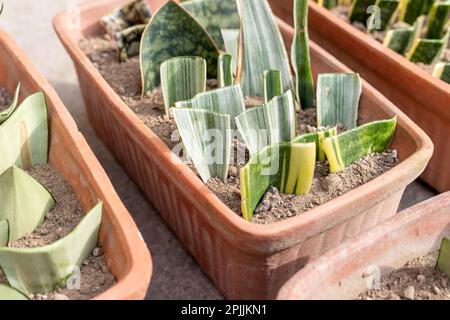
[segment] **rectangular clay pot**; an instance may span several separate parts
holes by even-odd
[[[269,225],[254,225],[239,217],[215,196],[188,167],[173,155],[171,151],[127,106],[107,83],[78,46],[82,38],[100,33],[99,18],[113,8],[128,0],[106,0],[81,6],[81,30],[69,29],[67,22],[74,18],[69,12],[63,12],[54,19],[54,26],[61,40],[75,63],[91,123],[101,138],[116,156],[194,257],[224,295],[231,299],[255,299],[274,298],[282,284],[311,258],[320,255],[349,237],[354,236],[395,214],[405,187],[423,171],[432,153],[432,143],[422,131],[384,97],[364,82],[359,119],[360,123],[398,116],[398,128],[393,147],[398,149],[402,162],[392,170],[363,186],[295,218]],[[311,47],[314,75],[323,72],[345,72],[349,70],[312,42]],[[293,34],[292,28],[280,22],[280,26],[287,43],[291,43]],[[153,1],[148,1],[154,12],[164,1]]]
[[[152,263],[149,251],[135,223],[116,193],[107,176],[75,124],[69,113],[56,93],[46,80],[39,74],[37,70],[19,47],[5,32],[0,29],[0,86],[5,87],[12,93],[20,81],[21,85],[21,100],[34,93],[40,91],[44,92],[48,108],[50,140],[49,163],[61,173],[70,185],[80,201],[84,210],[88,211],[101,199],[104,203],[104,208],[100,233],[100,241],[105,252],[106,261],[118,283],[94,299],[143,299],[146,295],[152,272]]]
[[[353,70],[358,73],[404,112],[429,135],[435,146],[435,153],[421,178],[439,192],[450,190],[450,166],[441,165],[450,162],[450,140],[446,137],[450,136],[450,85],[434,77],[399,54],[387,48],[363,32],[337,17],[326,9],[310,0],[309,11],[309,32],[311,39]],[[293,18],[292,14],[293,0],[270,0],[273,11],[286,22],[293,26]]]
[[[421,257],[438,250],[443,237],[450,237],[450,191],[417,205],[400,213],[376,227],[343,244],[310,263],[287,282],[280,291],[278,298],[284,300],[315,300],[354,299],[368,288],[368,283],[374,279],[367,275],[380,277],[402,266],[408,261]]]

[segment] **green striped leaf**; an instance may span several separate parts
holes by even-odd
[[[349,13],[349,20],[352,22],[359,22],[365,25],[370,16],[370,13],[368,13],[368,8],[373,5],[375,4],[376,0],[354,0],[351,9]]]
[[[230,122],[230,115],[226,114],[221,114],[209,111],[189,109],[174,108],[173,113],[178,128],[186,151],[191,159],[204,183],[208,182],[210,178],[217,177],[225,181],[227,177],[230,163],[231,150],[232,146],[231,142],[232,138]]]
[[[395,132],[396,124],[396,118],[388,120],[376,121],[361,126],[332,137],[327,138],[323,140],[323,148],[329,163],[331,173],[335,173],[343,170],[354,162],[372,153],[378,153],[383,152],[389,148]]]
[[[145,0],[134,0],[121,7],[117,8],[111,12],[107,15],[101,18],[100,24],[110,35],[115,36],[119,32],[124,30],[132,26],[140,24],[147,24],[151,17],[151,12],[150,8]]]
[[[173,1],[168,1],[152,18],[146,28],[142,37],[140,52],[140,61],[142,80],[143,95],[149,91],[160,85],[160,67],[163,62],[173,57],[188,56],[198,56],[204,58],[207,64],[208,77],[212,79],[217,77],[217,63],[219,51],[214,42],[209,35],[197,21],[185,10]]]
[[[337,0],[318,0],[318,4],[328,9],[331,9],[335,7],[339,4],[339,1]]]
[[[308,0],[294,0],[294,27],[295,29],[294,38],[291,50],[291,58],[296,78],[296,97],[301,106],[305,108],[309,108],[314,106],[314,85],[311,66],[309,47],[308,24],[307,25],[308,17]]]
[[[226,114],[230,115],[230,124],[232,129],[236,129],[236,123],[235,118],[245,111],[245,106],[242,91],[239,85],[234,85],[197,94],[193,99],[186,101],[180,101],[175,104],[176,108],[190,108],[200,110],[204,110],[222,114]]]
[[[435,67],[433,73],[434,76],[450,84],[450,63],[437,63]]]
[[[337,136],[337,126],[332,128],[326,129],[310,133],[304,134],[293,139],[291,143],[310,143],[314,142],[316,146],[316,159],[319,161],[325,161],[326,157],[325,153],[323,149],[323,140],[328,137]]]
[[[356,127],[357,123],[358,109],[362,88],[361,80],[359,74],[353,74],[335,73],[333,74],[320,74],[318,78],[317,91],[317,122],[319,127],[335,126],[339,123],[343,125],[347,130]]]
[[[432,2],[425,0],[401,0],[400,7],[400,11],[399,16],[400,20],[410,24],[414,24],[417,18],[422,15],[426,15],[429,9]]]
[[[234,81],[233,70],[232,61],[233,59],[231,54],[225,53],[221,53],[219,57],[218,64],[218,87],[220,88],[232,85]]]
[[[47,109],[44,94],[40,92],[28,97],[24,100],[13,114],[4,122],[0,126],[0,146],[1,150],[0,159],[0,174],[12,166],[15,165],[23,169],[27,169],[34,165],[46,164],[48,159],[48,136]]]
[[[6,246],[8,244],[9,236],[9,225],[7,220],[0,220],[0,247]]]
[[[16,89],[15,94],[11,103],[9,107],[5,110],[1,112],[0,113],[0,125],[4,122],[14,113],[17,108],[20,89],[20,83],[19,83]]]
[[[437,262],[437,269],[438,269],[443,273],[450,277],[450,239],[446,238],[443,238],[441,245]]]
[[[407,58],[411,61],[416,63],[417,62],[421,62],[428,65],[432,64],[438,59],[439,59],[443,49],[444,49],[445,44],[444,40],[428,39],[417,39],[414,44],[410,50],[407,54]]]
[[[281,76],[281,72],[278,70],[267,70],[265,71],[264,72],[264,98],[266,103],[273,99],[275,97],[283,94],[283,89]]]
[[[35,230],[43,221],[46,214],[54,207],[55,202],[52,196],[47,190],[24,171],[14,166],[13,166],[0,175],[0,202],[1,206],[0,215],[0,221],[6,220],[8,223],[8,244]]]
[[[261,106],[249,109],[236,118],[237,127],[244,140],[251,155],[254,155],[266,146],[280,142],[289,142],[295,137],[296,131],[296,118],[295,105],[292,90],[289,90],[281,96],[277,96],[267,103]]]
[[[0,301],[15,300],[28,300],[28,298],[18,291],[12,288],[2,284],[0,284]],[[1,10],[0,12],[1,14]]]
[[[161,85],[163,93],[166,114],[169,114],[170,108],[174,106],[176,102],[193,98],[198,93],[206,91],[206,76],[207,72],[206,61],[200,57],[185,57],[180,57],[172,58],[164,62],[161,66]]]
[[[119,58],[121,62],[125,61],[129,58],[140,55],[139,54],[141,37],[146,27],[145,23],[144,24],[136,25],[123,30],[119,32],[115,35],[116,42],[119,50]]]
[[[181,6],[192,14],[195,19],[206,29],[220,49],[225,49],[225,44],[222,36],[221,29],[240,29],[240,20],[236,0],[192,0],[182,2]]]
[[[300,143],[281,143],[268,146],[263,149],[252,157],[245,167],[240,170],[240,184],[242,200],[242,211],[244,219],[250,221],[258,204],[270,186],[276,186],[282,193],[299,195],[309,193],[312,183],[314,173],[316,156],[316,148],[315,143],[302,144]]]
[[[420,16],[416,21],[412,27],[408,28],[393,29],[388,31],[384,40],[384,46],[388,47],[393,50],[403,55],[408,52],[416,40],[419,39],[423,26],[425,20],[425,16]]]
[[[10,285],[14,288],[25,294],[30,294],[45,293],[54,290],[56,286],[63,284],[66,280],[82,263],[89,255],[97,244],[102,214],[103,205],[100,203],[87,214],[73,231],[66,236],[51,244],[42,247],[32,248],[0,248],[0,265]]]
[[[431,39],[441,39],[444,35],[445,30],[445,26],[448,21],[450,10],[450,1],[444,1],[446,2],[434,3],[430,12],[428,27],[426,33],[426,38]]]
[[[238,55],[239,40],[240,30],[238,29],[222,29],[221,31],[223,39],[224,39],[225,47],[226,52],[232,56],[232,70],[235,75],[237,71]]]
[[[393,21],[400,3],[399,0],[377,0],[375,4],[375,9],[371,15],[368,21],[368,30],[374,30],[383,31],[392,24]]]
[[[291,73],[288,56],[282,38],[267,0],[237,0],[240,10],[242,22],[242,37],[240,42],[239,59],[242,63],[238,64],[237,82],[241,84],[243,90],[244,96],[263,96],[263,77],[264,71],[272,69],[279,70],[282,74],[283,89],[286,91],[292,88],[292,82]]]

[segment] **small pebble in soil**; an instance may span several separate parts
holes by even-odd
[[[404,290],[403,295],[406,299],[413,300],[414,300],[415,294],[415,288],[413,286],[409,286]]]

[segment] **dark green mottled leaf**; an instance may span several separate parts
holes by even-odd
[[[130,27],[141,24],[147,24],[151,17],[151,12],[150,8],[145,0],[133,0],[125,5],[114,10],[107,15],[101,18],[100,23],[103,28],[113,37],[118,33]]]
[[[444,1],[446,2],[434,3],[432,7],[429,18],[429,22],[428,27],[426,33],[426,37],[429,39],[440,39],[444,36],[445,30],[445,26],[448,22],[448,19],[450,11],[450,1]]]
[[[219,52],[212,39],[199,23],[186,11],[173,1],[169,1],[155,13],[143,34],[141,42],[140,58],[141,70],[143,85],[143,95],[149,91],[160,85],[160,67],[163,62],[173,57],[186,56],[198,56],[203,58],[207,61],[208,78],[217,78],[217,67]]]

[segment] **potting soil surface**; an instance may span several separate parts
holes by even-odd
[[[373,38],[382,44],[388,30],[384,31],[378,31],[367,33],[367,29],[365,25],[359,22],[355,22],[351,24],[358,29],[366,33]],[[450,41],[447,48],[444,53],[443,58],[433,64],[429,65],[419,62],[415,64],[429,73],[433,74],[434,68],[436,63],[441,62],[450,62]],[[348,15],[352,6],[338,6],[329,10],[332,12],[332,13],[349,23]],[[408,24],[400,21],[393,24],[389,29],[394,29],[412,27]],[[423,38],[427,27],[427,23],[424,23],[424,25],[421,38]]]
[[[358,161],[340,173],[330,174],[327,162],[317,163],[311,192],[307,195],[295,196],[283,194],[274,188],[270,188],[256,211],[252,223],[267,224],[293,217],[322,204],[372,180],[395,166],[398,160],[396,151],[389,151],[379,154],[372,154]],[[123,100],[155,134],[159,136],[171,150],[181,143],[181,138],[176,132],[177,128],[172,116],[164,116],[164,102],[161,88],[157,88],[141,97],[141,78],[139,61],[138,57],[130,58],[126,62],[118,63],[116,44],[105,36],[83,39],[80,43],[81,48],[106,80]],[[206,185],[230,208],[237,214],[241,215],[241,200],[239,178],[239,173],[242,163],[234,162],[231,167],[228,179],[224,182],[219,179],[211,179]],[[298,133],[302,134],[316,130],[316,117],[315,108],[299,111],[300,122]],[[260,104],[264,101],[258,97],[245,97],[246,109]],[[213,80],[208,80],[208,88],[214,88],[216,84]],[[187,165],[196,172],[195,167],[191,164]],[[343,127],[337,127],[341,131]]]
[[[444,274],[435,268],[438,254],[437,252],[407,262],[404,266],[381,278],[379,289],[371,289],[361,294],[357,299],[364,300],[450,300],[450,279]]]
[[[50,165],[39,165],[31,168],[28,172],[31,176],[45,187],[53,196],[56,202],[55,206],[51,211],[46,214],[44,222],[36,228],[34,232],[23,237],[11,243],[9,246],[19,248],[31,248],[44,246],[55,242],[70,233],[78,224],[84,216],[84,212],[79,201],[69,185],[58,171]],[[54,299],[58,300],[63,299],[69,299],[84,300],[89,299],[105,291],[115,284],[115,280],[106,263],[101,247],[97,247],[83,263],[81,267],[80,274],[81,275],[79,288],[70,286],[75,289],[70,289],[65,286],[47,294],[32,295],[30,298],[38,300]],[[6,282],[6,278],[2,275],[0,270],[0,282]]]

